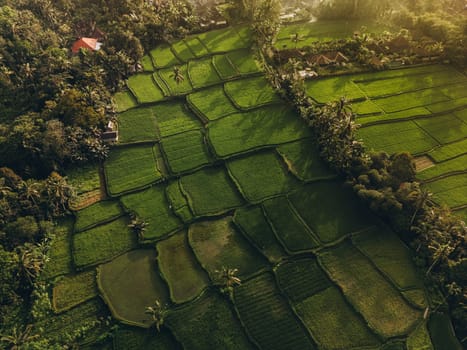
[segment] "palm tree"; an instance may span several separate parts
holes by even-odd
[[[433,250],[432,256],[433,254],[433,261],[426,273],[426,275],[429,275],[431,271],[440,261],[448,259],[449,255],[456,249],[450,243],[450,242],[442,244],[436,241],[433,241],[428,247],[432,252]]]
[[[32,334],[32,324],[28,324],[22,331],[14,327],[10,335],[1,335],[0,341],[6,343],[10,346],[10,350],[18,350],[22,349],[24,345],[38,338],[40,336],[37,334]]]
[[[133,216],[131,219],[131,221],[128,225],[138,237],[141,240],[145,239],[144,238],[144,233],[146,229],[146,228],[149,224],[145,221]]]
[[[167,311],[165,307],[161,304],[159,300],[155,300],[154,305],[152,306],[147,306],[145,310],[145,313],[151,315],[152,318],[155,323],[155,324],[157,331],[160,331],[160,327],[163,325]]]
[[[215,270],[216,274],[218,275],[216,284],[220,287],[220,291],[228,294],[232,298],[233,291],[234,287],[241,284],[241,279],[237,277],[238,269],[234,268],[230,268],[222,267],[222,270]]]
[[[184,81],[185,78],[184,77],[181,71],[180,67],[174,65],[173,72],[171,75],[171,76],[175,81],[177,84],[177,85]]]

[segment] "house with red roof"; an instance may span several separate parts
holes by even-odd
[[[74,42],[74,43],[71,50],[72,50],[73,55],[74,54],[78,53],[80,49],[83,49],[95,51],[99,50],[102,44],[102,43],[98,42],[98,39],[94,38],[83,37]]]

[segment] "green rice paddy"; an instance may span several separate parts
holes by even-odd
[[[204,33],[159,46],[143,59],[145,73],[133,75],[128,82],[129,92],[113,97],[119,110],[119,141],[103,165],[108,200],[81,209],[57,230],[44,275],[53,282],[52,302],[57,313],[43,326],[52,337],[64,336],[62,331],[80,328],[84,322],[97,322],[86,341],[90,349],[281,349],[415,349],[432,344],[421,314],[429,302],[408,248],[376,218],[321,160],[306,123],[270,88],[249,48],[251,32],[245,26]],[[463,213],[462,187],[463,133],[465,95],[459,88],[464,78],[445,65],[402,69],[315,80],[306,84],[321,102],[344,95],[351,99],[362,123],[361,136],[375,149],[405,150],[408,144],[416,153],[432,155],[437,164],[423,172],[437,199],[450,197],[459,213]],[[70,176],[84,194],[101,188],[97,164],[88,171],[77,171]],[[160,333],[154,330],[152,317],[143,311],[157,300],[167,309]],[[241,284],[221,291],[220,270],[237,268]],[[110,314],[117,325],[111,341],[98,338],[109,329],[103,318]],[[329,39],[355,27],[352,23],[330,32],[331,25],[321,27]],[[298,47],[323,35],[315,24]],[[148,224],[141,233],[131,228],[130,214]],[[174,66],[180,67],[184,79],[178,85],[173,77]],[[291,33],[283,32],[279,42],[288,42]],[[455,78],[449,83],[443,82],[451,72]],[[451,131],[441,130],[444,124],[451,125]]]
[[[458,173],[465,172],[465,161],[463,157],[467,151],[467,144],[465,140],[467,133],[467,103],[466,94],[467,76],[452,66],[437,64],[336,77],[311,80],[306,83],[309,95],[319,102],[323,103],[335,100],[343,96],[352,101],[352,107],[357,116],[357,122],[364,125],[358,132],[368,149],[390,153],[408,151],[417,156],[427,155],[434,162],[434,166],[420,172],[417,177],[423,181]],[[467,192],[461,190],[463,185],[458,190],[442,191],[435,199],[439,204],[446,203],[454,208],[467,205]],[[448,176],[447,179],[439,180],[440,184],[453,188],[461,181],[458,177]],[[430,190],[430,184],[425,185]]]

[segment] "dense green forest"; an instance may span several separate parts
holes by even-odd
[[[67,182],[66,171],[88,164],[99,164],[109,156],[109,146],[100,138],[107,124],[116,117],[116,108],[112,101],[113,94],[125,88],[125,79],[143,70],[143,56],[159,45],[205,30],[202,24],[222,15],[229,24],[246,23],[253,29],[257,39],[256,44],[273,64],[281,61],[283,54],[275,52],[272,47],[280,27],[280,4],[273,0],[230,0],[217,10],[202,3],[185,0],[146,1],[112,0],[108,1],[70,0],[0,0],[0,334],[7,344],[14,337],[21,338],[18,349],[62,349],[64,344],[52,344],[33,333],[29,325],[42,318],[48,307],[48,292],[40,274],[49,259],[50,243],[61,228],[58,224],[70,211],[70,203],[75,197],[74,188]],[[306,10],[322,19],[379,18],[399,28],[407,28],[415,39],[428,37],[442,44],[444,56],[459,67],[465,67],[467,23],[464,0],[427,1],[419,0],[335,0],[331,1],[311,1]],[[404,167],[411,162],[403,155],[387,158],[383,155],[375,155],[365,166],[352,164],[335,168],[366,175],[355,179],[352,186],[361,186],[365,179],[374,176],[387,186],[414,178],[396,167],[402,162]],[[452,261],[442,256],[431,260],[422,255],[423,263],[438,265],[437,283],[457,281],[465,286],[466,252],[465,239],[458,235],[456,245],[456,267],[449,266]],[[440,304],[445,304],[448,298],[456,305],[454,310],[460,336],[467,336],[462,330],[467,321],[465,300],[457,295],[446,296]],[[104,44],[99,51],[81,50],[76,54],[71,54],[71,47],[79,37],[96,37]],[[434,215],[426,224],[442,231],[464,232],[450,216],[442,226]],[[330,145],[331,163],[352,150],[339,148],[341,145]],[[368,202],[384,217],[387,201],[378,202],[371,197]],[[438,240],[419,236],[416,242],[425,249]],[[340,115],[346,106],[337,104],[322,113]],[[413,209],[418,215],[420,201],[412,201],[411,211],[403,220],[412,219]],[[76,334],[69,334],[71,339],[88,330],[76,330]],[[361,196],[375,196],[372,188]],[[324,138],[332,138],[322,126]],[[283,7],[296,4],[282,3]],[[451,275],[440,282],[447,273]],[[294,65],[290,61],[287,70]],[[354,141],[353,133],[348,140]]]

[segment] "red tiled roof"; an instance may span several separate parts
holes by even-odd
[[[78,40],[73,44],[72,48],[72,52],[76,54],[77,53],[78,53],[81,48],[93,50],[96,50],[97,44],[97,39],[93,38],[89,38],[83,37]]]

